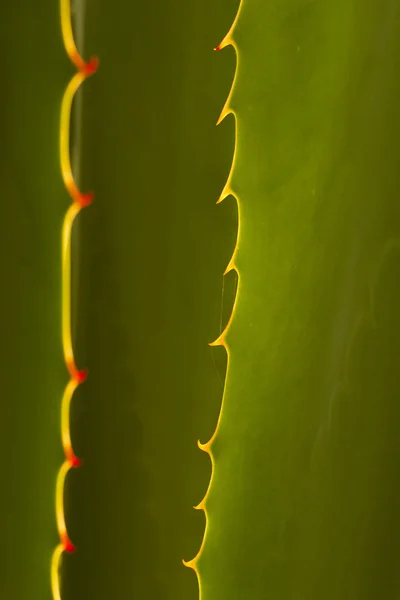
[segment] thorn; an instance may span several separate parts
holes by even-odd
[[[210,453],[209,447],[210,448],[211,441],[210,439],[207,443],[203,444],[202,444],[199,439],[197,443],[199,449],[203,451],[203,452]]]
[[[230,271],[234,270],[238,271],[237,270],[235,263],[235,253],[232,258],[228,264],[223,274],[224,276],[228,274]]]
[[[76,549],[75,547],[69,539],[70,538],[66,537],[63,544],[65,552],[70,553],[74,553]]]
[[[99,60],[97,56],[93,56],[84,66],[82,70],[83,72],[86,76],[90,76],[94,74],[97,70],[99,65]]]
[[[77,369],[72,356],[67,362],[67,368],[70,375],[71,379],[72,380],[78,384],[83,383],[86,379],[88,374],[88,370],[87,369],[79,370]]]
[[[87,379],[88,371],[87,369],[83,369],[85,370],[76,371],[75,377],[76,381],[80,384],[84,382]]]
[[[69,457],[69,460],[73,468],[77,468],[82,466],[82,460],[78,458],[74,453],[73,455]]]
[[[229,34],[227,34],[216,48],[214,48],[215,51],[219,51],[230,45],[233,45],[233,41],[230,32],[227,33]]]
[[[204,500],[206,499],[203,499],[199,504],[193,507],[196,510],[203,510],[205,513],[205,502]]]
[[[208,345],[212,347],[217,346],[224,345],[224,343],[223,339],[224,335],[222,334],[214,341],[209,343]]]
[[[90,192],[86,194],[80,194],[78,200],[77,200],[81,208],[83,208],[90,205],[93,201],[95,196],[94,192]]]
[[[221,193],[217,201],[216,202],[217,205],[221,203],[222,203],[223,200],[230,195],[232,195],[232,191],[229,186],[229,182],[228,182]]]
[[[194,559],[190,560],[191,561],[186,561],[183,559],[182,558],[182,562],[184,566],[190,568],[195,569],[194,564]]]
[[[228,105],[228,101],[222,110],[218,119],[216,123],[216,126],[220,125],[223,120],[230,114],[232,114],[232,110]]]

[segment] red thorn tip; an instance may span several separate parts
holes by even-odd
[[[216,51],[220,51],[221,50],[221,46],[220,45],[215,48],[213,49]]]
[[[97,71],[99,65],[99,61],[98,57],[94,56],[93,56],[88,63],[86,63],[83,69],[85,75],[89,76],[93,74]]]
[[[77,468],[81,466],[82,462],[77,456],[74,455],[69,458],[72,467]]]
[[[79,204],[82,208],[87,206],[91,204],[93,202],[94,198],[94,193],[92,192],[85,194],[80,194],[78,201]]]
[[[75,547],[69,539],[66,539],[64,542],[64,549],[67,553],[71,553],[75,552]]]
[[[87,378],[88,373],[87,369],[85,369],[83,370],[77,371],[76,376],[75,376],[78,383],[83,383]]]

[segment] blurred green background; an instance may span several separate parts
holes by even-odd
[[[235,70],[235,53],[216,54],[213,50],[230,27],[238,6],[235,0],[128,4],[122,1],[109,5],[102,1],[87,3],[85,15],[76,14],[76,20],[84,18],[83,37],[77,41],[86,57],[96,52],[100,59],[99,71],[84,84],[75,105],[72,148],[80,146],[80,188],[97,192],[94,204],[79,215],[74,234],[74,340],[79,366],[88,366],[89,380],[77,390],[71,409],[72,438],[76,452],[85,460],[83,468],[70,473],[66,490],[68,531],[78,548],[75,555],[64,557],[63,598],[67,600],[138,597],[157,600],[198,599],[198,585],[194,572],[182,566],[182,559],[190,560],[200,548],[205,526],[203,513],[192,509],[205,495],[211,472],[210,459],[196,448],[198,437],[205,441],[213,434],[221,402],[226,358],[225,350],[207,346],[218,336],[231,312],[236,282],[231,276],[223,283],[223,274],[237,239],[237,208],[234,199],[223,205],[215,205],[230,171],[234,146],[234,120],[215,126],[229,91]]]

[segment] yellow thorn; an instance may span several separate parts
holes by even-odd
[[[210,452],[210,447],[212,439],[207,442],[208,443],[202,444],[199,440],[197,444],[200,450],[209,454]]]
[[[218,346],[225,346],[224,336],[224,332],[214,341],[209,343],[209,346],[213,347]]]
[[[234,261],[235,261],[235,254],[234,254],[227,266],[224,272],[224,276],[232,270],[236,270],[237,272],[237,268]]]
[[[200,548],[200,550],[196,556],[191,560],[190,561],[186,561],[183,559],[182,558],[182,562],[184,566],[193,569],[197,574],[197,569],[196,564],[198,560],[201,550]]]
[[[197,505],[193,507],[196,510],[203,510],[205,513],[205,498],[203,498],[203,500]]]
[[[231,35],[232,29],[231,29],[223,39],[219,45],[215,48],[214,49],[215,51],[219,51],[228,46],[229,45],[234,45]]]
[[[237,51],[236,44],[233,39],[233,33],[236,26],[241,8],[242,2],[240,1],[239,7],[235,18],[228,32],[225,36],[221,42],[215,49],[216,50],[220,50],[224,48],[229,45],[232,45]]]
[[[191,561],[186,561],[183,559],[182,558],[182,562],[184,566],[190,568],[194,569],[194,568],[193,564],[194,560],[193,558]]]
[[[234,114],[232,109],[229,107],[229,103],[230,97],[229,97],[221,112],[216,124],[217,127],[225,118],[228,114]]]
[[[228,181],[223,190],[219,198],[216,203],[216,204],[220,204],[224,199],[233,193],[230,187],[229,180]]]

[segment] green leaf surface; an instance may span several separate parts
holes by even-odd
[[[0,596],[9,600],[50,600],[50,562],[53,549],[58,542],[55,513],[55,487],[57,473],[63,459],[60,434],[60,410],[62,393],[67,380],[61,345],[61,225],[69,200],[61,179],[59,163],[59,117],[62,95],[72,72],[62,44],[57,3],[39,0],[3,4],[0,10],[0,42],[2,83],[0,129],[0,170],[2,205],[0,244],[1,267],[0,322],[2,345],[0,374],[2,383],[1,401],[0,450],[2,458],[2,482],[0,498],[0,528],[2,540],[0,555]]]
[[[235,262],[239,273],[239,288],[232,322],[225,339],[230,353],[220,426],[212,449],[216,465],[207,504],[209,519],[203,554],[198,561],[203,600],[338,600],[395,598],[399,592],[398,564],[400,524],[397,504],[400,458],[398,447],[399,404],[398,400],[399,266],[399,236],[400,230],[398,157],[400,126],[400,14],[397,1],[270,1],[244,0],[233,36],[238,49],[238,68],[231,103],[237,118],[237,145],[232,187],[239,200],[240,231]]]

